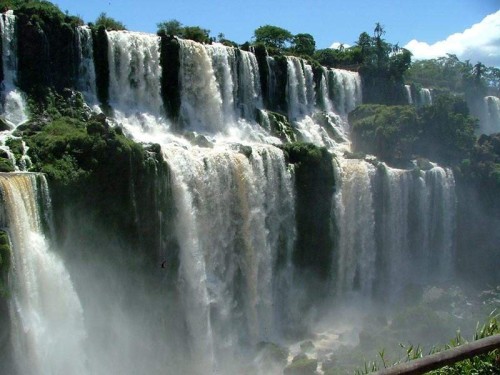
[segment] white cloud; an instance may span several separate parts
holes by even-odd
[[[413,53],[413,59],[429,59],[444,56],[448,53],[457,55],[460,60],[469,60],[473,63],[479,61],[488,66],[493,66],[500,67],[500,11],[487,16],[480,22],[467,29],[461,33],[454,33],[444,40],[430,45],[425,42],[421,42],[414,39],[404,46]]]
[[[336,49],[338,49],[342,43],[338,42],[334,42],[329,48]],[[344,48],[348,48],[352,46],[348,44],[343,43],[345,44],[343,44]]]

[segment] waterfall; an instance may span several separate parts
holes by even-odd
[[[23,96],[21,92],[17,90],[16,86],[17,74],[17,42],[15,34],[15,25],[16,19],[11,10],[0,15],[0,26],[2,38],[2,60],[4,77],[1,89],[1,111],[6,121],[14,127],[24,122],[28,119],[26,112],[26,104]]]
[[[375,234],[375,222],[373,202],[372,183],[376,169],[366,162],[357,160],[341,159],[340,163],[341,171],[341,187],[336,197],[336,220],[339,226],[340,237],[338,271],[336,290],[340,294],[358,290],[365,296],[370,296],[375,276],[375,257],[376,253]]]
[[[493,96],[486,96],[483,100],[483,109],[479,115],[480,120],[479,127],[479,133],[489,135],[491,134],[500,132],[500,98]]]
[[[10,307],[14,353],[20,373],[29,375],[70,374],[87,374],[85,354],[83,350],[83,342],[86,336],[85,332],[81,305],[62,261],[52,250],[49,242],[42,232],[42,219],[39,205],[44,204],[44,210],[50,210],[47,185],[43,175],[24,174],[0,174],[0,188],[2,199],[3,225],[7,228],[12,244],[12,264],[9,277],[11,294]]]
[[[93,48],[92,33],[90,28],[86,26],[81,26],[76,28],[77,34],[77,45],[79,53],[79,65],[77,81],[77,89],[82,92],[88,104],[95,105],[98,103],[96,91],[96,77],[93,56]]]
[[[430,89],[426,88],[421,88],[419,91],[419,103],[421,106],[428,105],[432,105],[432,94]]]
[[[413,171],[402,170],[384,167],[377,177],[379,181],[378,199],[381,203],[377,208],[378,248],[377,255],[382,266],[378,270],[385,289],[388,285],[394,296],[409,283],[415,283],[446,280],[451,277],[451,264],[452,258],[455,209],[455,185],[452,172],[436,166],[429,170],[417,173]]]
[[[409,85],[405,85],[405,88],[407,96],[407,101],[409,105],[412,105],[413,103],[412,95],[411,90],[411,86]]]
[[[238,348],[238,343],[243,341],[254,343],[276,337],[276,315],[281,307],[277,302],[287,291],[286,285],[277,282],[276,273],[278,258],[289,259],[294,237],[293,191],[291,175],[286,169],[282,151],[270,146],[254,146],[249,157],[227,149],[201,150],[170,147],[165,150],[165,157],[172,169],[172,185],[177,208],[176,232],[181,248],[181,293],[187,316],[188,329],[193,340],[194,358],[204,366],[217,367],[216,358]]]
[[[223,117],[225,123],[232,123],[236,120],[235,117],[236,107],[238,100],[237,61],[235,48],[228,48],[221,44],[214,44],[205,47],[212,60],[212,64],[218,89],[221,96]]]
[[[239,63],[239,73],[238,71],[239,81],[238,85],[239,89],[239,104],[241,115],[244,119],[251,120],[255,119],[255,110],[262,107],[262,100],[260,84],[260,79],[257,61],[254,54],[249,52],[240,50],[239,53],[240,58]]]
[[[135,32],[115,31],[108,31],[107,35],[109,43],[108,48],[109,69],[110,73],[109,102],[114,111],[114,118],[126,128],[134,137],[138,137],[142,130],[152,132],[169,126],[163,119],[164,114],[161,96],[160,80],[161,74],[159,47],[159,37],[149,34]]]
[[[328,99],[324,99],[330,101],[331,105],[338,114],[342,115],[346,115],[362,102],[361,78],[358,73],[340,69],[328,69],[326,72],[325,84],[328,95]]]
[[[207,131],[216,133],[223,132],[224,128],[222,105],[222,96],[218,86],[212,65],[211,59],[203,45],[189,40],[180,40],[181,50],[181,66],[180,71],[181,93],[181,118],[185,128],[198,131]]]
[[[313,113],[314,104],[314,86],[312,70],[311,66],[306,64],[299,58],[287,56],[288,80],[287,92],[288,98],[288,112],[290,120],[295,121]]]
[[[376,285],[384,289],[384,294],[392,298],[408,284],[425,282],[446,280],[452,276],[453,243],[456,203],[454,178],[451,171],[437,166],[425,172],[395,169],[384,166],[377,170],[372,165],[364,161],[339,159],[342,177],[340,189],[336,197],[336,218],[339,228],[340,236],[336,290],[339,295],[355,291],[368,298],[375,291]]]

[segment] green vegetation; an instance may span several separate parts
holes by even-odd
[[[58,239],[62,240],[65,233],[65,217],[68,207],[85,211],[90,219],[107,227],[110,233],[119,234],[122,239],[129,242],[135,249],[142,249],[146,252],[155,251],[157,238],[145,234],[158,229],[159,221],[147,213],[167,206],[165,193],[168,189],[165,183],[168,172],[158,145],[140,145],[124,136],[121,128],[110,126],[105,115],[92,113],[84,104],[81,94],[64,90],[63,95],[52,92],[47,96],[46,104],[33,104],[31,120],[17,128],[15,135],[23,138],[29,148],[29,155],[33,163],[31,171],[44,172],[50,182]],[[135,192],[144,198],[144,203],[139,208],[135,206]],[[165,212],[163,217],[169,217],[170,213]]]
[[[21,89],[41,101],[46,95],[47,87],[54,87],[59,90],[67,87],[72,87],[74,83],[77,60],[76,54],[67,52],[74,51],[75,27],[84,23],[80,18],[66,15],[56,6],[47,1],[31,1],[23,3],[14,9],[17,19],[18,51],[18,83]]]
[[[455,375],[470,374],[493,375],[498,374],[500,370],[500,364],[498,360],[500,353],[498,349],[485,354],[477,356],[458,362],[453,365],[449,365],[433,371],[428,372],[429,375]],[[406,350],[406,358],[397,361],[393,363],[388,360],[384,351],[379,352],[380,360],[382,365],[378,362],[372,362],[365,365],[365,369],[356,371],[359,375],[365,374],[395,365],[399,363],[406,362],[416,359],[422,358],[425,356],[462,345],[468,342],[458,331],[455,337],[449,343],[442,347],[434,347],[426,354],[421,346],[408,345],[408,346],[401,345],[402,348]],[[500,333],[500,323],[498,320],[498,315],[491,314],[487,322],[481,326],[478,326],[473,336],[473,341],[495,335]]]
[[[405,80],[409,83],[421,87],[431,87],[446,92],[475,94],[480,96],[491,95],[500,95],[500,69],[493,67],[486,67],[480,63],[473,65],[468,61],[463,62],[458,59],[456,55],[449,54],[445,57],[441,57],[436,59],[420,60],[413,62],[411,66],[405,74]]]
[[[157,23],[158,33],[159,35],[176,36],[181,38],[186,39],[192,40],[201,43],[205,43],[207,44],[213,41],[210,35],[210,30],[202,28],[198,26],[184,26],[177,20],[173,19],[168,21],[164,21]]]
[[[97,28],[102,27],[106,29],[107,30],[126,30],[126,28],[124,24],[112,18],[107,16],[106,12],[102,12],[98,17],[93,25]]]
[[[292,126],[289,122],[287,117],[275,112],[267,111],[267,116],[269,120],[269,124],[266,124],[263,113],[259,109],[257,112],[257,120],[262,127],[270,126],[267,129],[272,135],[278,137],[284,142],[296,142],[296,136]]]
[[[293,38],[293,34],[287,30],[276,26],[269,25],[265,25],[258,28],[254,31],[254,35],[255,43],[261,43],[269,47],[277,49],[283,49],[289,46]]]
[[[318,361],[315,359],[306,358],[302,358],[293,361],[290,365],[285,368],[283,372],[284,375],[305,375],[314,374],[316,370]]]
[[[458,97],[447,95],[441,95],[436,100],[434,105],[416,109],[410,106],[361,105],[349,114],[349,118],[352,128],[353,143],[355,152],[370,153],[391,164],[402,165],[418,157],[426,158],[450,165],[455,165],[465,159],[469,158],[473,150],[475,141],[474,129],[477,125],[476,120],[469,116],[468,110],[465,102]]]

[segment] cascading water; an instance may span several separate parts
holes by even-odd
[[[361,79],[358,73],[340,69],[333,69],[328,71],[328,80],[327,78],[328,89],[330,96],[330,100],[333,100],[334,107],[339,114],[346,115],[358,105],[361,104],[362,93],[361,88]]]
[[[181,273],[183,302],[188,313],[188,324],[197,358],[205,358],[206,363],[213,360],[214,352],[223,353],[237,349],[238,343],[245,341],[252,343],[277,337],[275,316],[278,312],[277,298],[286,293],[286,289],[275,290],[278,251],[281,247],[289,258],[294,236],[292,179],[285,167],[282,151],[268,146],[254,146],[250,157],[226,149],[214,150],[186,150],[170,147],[165,150],[166,159],[172,169],[173,189],[178,213],[176,229],[181,248]]]
[[[479,129],[480,134],[484,134],[488,135],[500,132],[500,98],[493,96],[486,96],[483,100],[483,107],[481,112],[478,117],[480,118]]]
[[[418,172],[388,168],[384,166],[377,176],[375,192],[379,204],[376,208],[376,232],[378,248],[377,252],[378,262],[384,266],[377,267],[378,279],[385,289],[388,285],[393,297],[406,286],[411,283],[419,284],[422,280],[442,281],[451,277],[451,264],[453,244],[455,209],[455,185],[452,172],[436,166],[426,172]]]
[[[421,88],[419,91],[419,103],[421,106],[428,105],[432,105],[432,94],[430,89],[426,88]]]
[[[239,90],[239,104],[241,116],[242,117],[247,120],[253,120],[255,116],[255,110],[262,107],[262,102],[259,73],[257,61],[254,54],[249,52],[239,50],[239,70],[238,74],[239,80],[238,86]]]
[[[110,30],[107,34],[110,78],[109,99],[114,118],[135,140],[160,142],[168,168],[174,208],[173,236],[178,247],[178,268],[174,293],[181,312],[178,325],[188,351],[179,362],[188,361],[187,373],[239,373],[244,350],[262,341],[281,342],[287,328],[287,317],[303,311],[288,311],[300,305],[292,301],[298,280],[294,280],[293,251],[296,235],[294,173],[287,168],[284,151],[269,144],[281,142],[269,135],[270,122],[266,112],[267,127],[256,124],[255,113],[263,109],[261,81],[255,54],[216,44],[206,45],[180,39],[180,126],[186,137],[173,133],[164,115],[161,93],[160,38],[154,35]],[[328,147],[338,159],[338,182],[331,219],[339,232],[334,271],[331,276],[333,295],[344,296],[357,293],[369,297],[385,288],[397,291],[407,283],[440,275],[446,278],[451,272],[455,203],[453,174],[437,166],[424,172],[398,170],[361,160],[345,160],[342,151],[348,148],[346,115],[361,102],[361,81],[358,73],[324,67],[316,83],[311,65],[297,57],[286,57],[286,65],[286,102],[279,111],[287,112],[301,140]],[[51,330],[72,342],[61,341],[72,364],[70,371],[65,361],[59,363],[51,353],[43,353],[45,362],[30,361],[25,373],[85,373],[85,358],[79,344],[85,337],[79,302],[61,262],[50,256],[52,273],[58,276],[60,290],[48,306],[66,306],[69,319]],[[80,63],[78,86],[90,103],[95,99],[95,73],[92,62],[92,39],[88,28],[78,28]],[[267,56],[269,101],[276,104],[278,87],[277,60]],[[88,367],[107,373],[128,367],[117,363],[96,364],[106,356],[93,350]],[[32,333],[54,346],[47,330],[40,334],[33,328]],[[33,357],[40,357],[38,343],[34,340]],[[154,351],[145,344],[142,352],[155,357]],[[49,254],[47,242],[41,241],[42,254]],[[124,339],[127,352],[134,352],[132,344]],[[196,143],[195,133],[202,133],[204,142]],[[53,293],[54,287],[46,288],[36,293]],[[180,339],[178,331],[164,341]],[[23,333],[16,330],[15,336],[21,344]],[[71,303],[65,305],[55,298],[63,298]],[[95,326],[89,336],[98,337]],[[92,308],[86,299],[82,306]],[[22,323],[22,315],[13,320]],[[175,346],[167,343],[161,348]]]
[[[336,281],[336,292],[340,295],[358,290],[363,296],[370,296],[375,276],[375,267],[376,245],[374,240],[375,236],[375,222],[373,202],[372,181],[375,174],[375,167],[368,163],[357,160],[340,159],[341,177],[341,186],[336,198],[336,221],[339,226],[340,237],[338,267]]]
[[[41,213],[38,206],[45,202],[44,210],[50,210],[47,186],[45,179],[42,175],[24,173],[22,174],[0,174],[0,190],[2,198],[3,224],[7,229],[12,243],[12,266],[9,277],[11,294],[10,309],[14,354],[19,373],[28,375],[71,374],[79,375],[87,374],[85,353],[83,349],[83,342],[86,336],[83,319],[83,314],[79,299],[73,288],[69,275],[59,257],[51,250],[49,242],[43,234]]]
[[[411,87],[410,85],[405,85],[405,87],[407,98],[408,104],[411,105],[413,104],[413,100],[412,96]]]
[[[2,59],[4,79],[3,78],[1,93],[1,107],[4,118],[14,127],[28,120],[26,112],[26,104],[22,94],[18,90],[15,85],[17,77],[17,42],[15,36],[15,17],[11,10],[0,15],[0,26],[2,38]]]
[[[77,85],[77,89],[82,92],[87,103],[94,106],[98,103],[96,91],[96,77],[93,56],[93,52],[92,33],[90,27],[82,26],[76,29],[77,43],[79,54],[79,67]]]
[[[311,66],[304,63],[301,59],[294,57],[287,57],[288,77],[287,95],[288,101],[288,112],[290,120],[295,121],[299,120],[305,116],[312,114],[314,107],[314,85]]]
[[[109,98],[109,104],[113,107],[115,120],[123,125],[127,131],[137,138],[143,130],[149,132],[162,131],[162,127],[169,127],[163,118],[163,106],[160,91],[160,83],[161,71],[159,49],[159,37],[154,35],[134,32],[126,32],[108,31],[107,34],[109,46],[108,53],[110,77]]]
[[[181,50],[181,64],[180,73],[181,95],[181,119],[186,129],[197,131],[207,131],[216,133],[225,131],[225,126],[222,108],[222,97],[218,87],[212,64],[211,59],[203,45],[189,40],[180,40]]]

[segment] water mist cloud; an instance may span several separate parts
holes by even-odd
[[[483,20],[460,33],[456,33],[449,36],[444,40],[431,44],[414,39],[407,43],[404,47],[411,51],[414,59],[430,59],[444,56],[448,53],[452,54],[456,54],[459,59],[464,60],[471,60],[472,63],[479,61],[488,66],[493,66],[500,67],[500,10],[495,13],[486,16]]]

